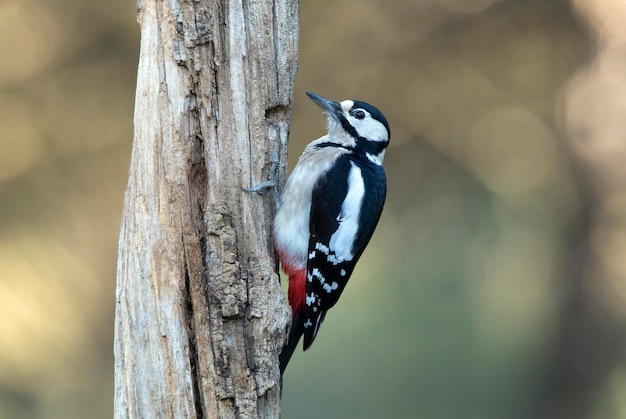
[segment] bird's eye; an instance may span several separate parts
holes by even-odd
[[[366,115],[364,111],[360,109],[359,109],[352,111],[352,114],[355,118],[360,120],[364,119]]]

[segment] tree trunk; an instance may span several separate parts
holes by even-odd
[[[137,81],[134,142],[120,234],[117,277],[115,338],[115,418],[153,418],[278,417],[280,413],[280,383],[278,355],[285,341],[289,310],[279,286],[270,234],[271,220],[275,209],[271,198],[248,194],[240,189],[267,179],[271,164],[268,150],[280,155],[280,180],[284,180],[285,156],[297,56],[298,26],[298,0],[138,1],[138,19],[141,26],[141,50]]]

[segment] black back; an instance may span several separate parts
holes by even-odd
[[[361,154],[346,154],[339,157],[336,163],[328,173],[319,179],[313,189],[311,214],[309,250],[309,257],[307,265],[307,291],[305,316],[304,343],[305,350],[311,345],[327,310],[337,302],[357,262],[367,245],[380,218],[386,195],[386,179],[383,167],[374,163]],[[334,249],[328,248],[331,237],[339,227],[342,205],[348,192],[348,177],[353,164],[360,168],[365,190],[361,205],[359,226],[352,248],[353,257],[350,261],[338,259]],[[320,243],[326,245],[327,249],[315,247]]]

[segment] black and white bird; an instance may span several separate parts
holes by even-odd
[[[335,305],[373,233],[380,217],[386,196],[386,177],[382,164],[390,138],[390,128],[386,119],[376,107],[361,101],[351,100],[336,102],[312,93],[306,93],[326,113],[328,133],[307,145],[286,183],[281,199],[281,205],[275,218],[273,230],[276,249],[284,270],[289,277],[288,299],[292,308],[293,320],[288,342],[280,356],[280,369],[283,373],[302,335],[304,336],[303,349],[308,349],[315,339],[328,310]]]

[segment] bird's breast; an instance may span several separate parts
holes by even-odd
[[[346,149],[333,147],[316,148],[311,146],[323,138],[307,146],[288,179],[281,197],[281,204],[274,221],[274,239],[278,252],[292,265],[306,268],[308,247],[310,232],[310,214],[312,190],[318,179],[326,174],[339,156],[348,152]]]

